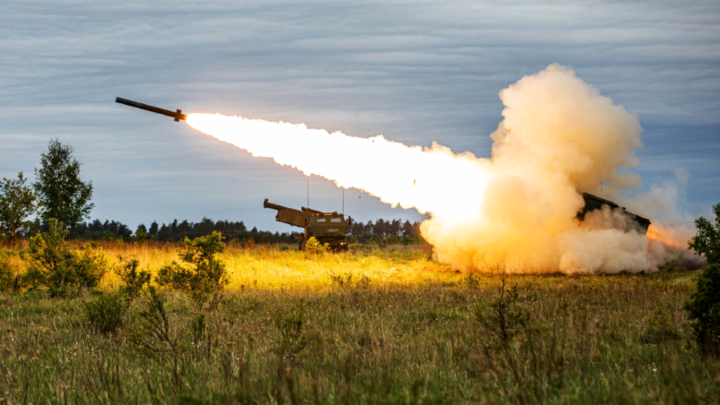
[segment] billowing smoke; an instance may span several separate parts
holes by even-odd
[[[463,269],[517,272],[612,273],[623,271],[653,271],[664,261],[665,250],[661,242],[649,239],[635,230],[620,213],[607,210],[591,212],[582,223],[575,218],[583,204],[582,191],[617,199],[619,190],[638,186],[640,178],[628,171],[639,164],[635,152],[643,146],[640,138],[642,131],[638,118],[577,77],[571,69],[554,64],[538,74],[525,77],[499,94],[504,105],[503,120],[491,137],[494,142],[491,159],[477,158],[472,153],[453,154],[448,148],[435,144],[431,148],[410,147],[381,137],[359,138],[293,124],[207,114],[189,114],[187,121],[192,127],[250,152],[253,156],[270,157],[280,164],[296,168],[308,175],[318,175],[334,181],[339,187],[354,187],[376,196],[386,203],[429,213],[431,218],[422,223],[422,235],[433,245],[436,259]],[[641,213],[652,212],[638,203]]]

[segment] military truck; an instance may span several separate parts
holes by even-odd
[[[621,207],[617,204],[613,202],[588,193],[583,193],[582,195],[585,203],[584,207],[578,212],[577,217],[580,221],[584,220],[587,213],[595,210],[602,209],[602,206],[607,205],[613,210],[620,209],[625,217],[629,220],[627,225],[632,229],[643,234],[646,234],[651,223],[649,219],[636,215],[625,210],[625,207]],[[627,231],[631,229],[624,229]]]
[[[277,210],[276,221],[299,227],[304,228],[304,236],[300,237],[296,237],[299,241],[299,250],[304,251],[307,242],[309,238],[314,237],[322,244],[327,243],[333,252],[348,251],[348,244],[346,236],[348,225],[343,214],[338,214],[337,212],[327,213],[304,207],[299,210],[294,209],[271,203],[266,198],[262,207]]]

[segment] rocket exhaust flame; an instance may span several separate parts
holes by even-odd
[[[491,159],[478,158],[470,153],[453,154],[449,148],[434,144],[428,148],[404,145],[381,137],[361,138],[284,122],[274,122],[213,114],[189,114],[186,121],[195,129],[245,150],[254,156],[271,158],[279,164],[293,167],[308,175],[319,175],[335,182],[339,187],[360,189],[395,207],[413,208],[431,215],[421,226],[422,236],[433,245],[436,259],[460,268],[485,270],[500,267],[516,272],[613,273],[624,271],[653,271],[663,262],[664,248],[660,242],[649,240],[642,234],[612,227],[619,219],[612,213],[592,212],[593,220],[580,223],[575,216],[583,205],[582,191],[614,198],[619,190],[637,185],[640,179],[624,170],[638,166],[635,151],[642,147],[640,137],[642,130],[638,118],[577,77],[571,69],[554,64],[538,74],[525,77],[499,94],[504,104],[503,120],[491,137],[494,142]]]
[[[455,155],[449,149],[436,145],[430,148],[408,146],[388,140],[381,136],[370,138],[353,137],[338,132],[332,133],[319,129],[310,129],[302,124],[279,123],[213,114],[189,114],[187,121],[192,127],[212,136],[246,150],[256,157],[269,157],[279,164],[293,167],[308,175],[318,175],[334,181],[338,186],[346,188],[355,187],[378,197],[385,203],[406,208],[415,208],[422,213],[429,212],[452,216],[456,212],[471,213],[481,199],[489,176],[485,167],[471,154]],[[450,195],[455,201],[448,201]]]

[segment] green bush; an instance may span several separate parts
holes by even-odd
[[[144,286],[150,282],[151,277],[150,273],[144,270],[139,270],[139,261],[136,259],[126,260],[121,257],[120,259],[121,263],[116,267],[115,272],[126,285],[121,287],[121,291],[127,295],[130,299],[137,297],[142,290]]]
[[[178,290],[196,293],[210,293],[220,291],[228,283],[226,275],[227,271],[224,263],[216,258],[216,254],[224,251],[225,245],[219,232],[214,232],[210,235],[196,238],[192,240],[185,238],[186,251],[180,253],[181,264],[175,261],[162,267],[158,272],[156,282],[162,286],[168,286]]]
[[[713,207],[713,211],[716,217],[714,226],[709,220],[702,217],[698,218],[695,222],[697,230],[697,234],[690,240],[689,247],[707,260],[708,264],[720,263],[720,203]]]
[[[48,232],[35,235],[29,239],[30,253],[30,263],[23,280],[33,287],[46,286],[61,291],[69,287],[77,287],[92,288],[96,286],[106,271],[108,265],[103,253],[95,254],[91,248],[86,245],[78,252],[71,251],[65,239],[69,233],[61,222],[50,219]]]
[[[322,254],[326,253],[329,249],[329,244],[325,243],[326,244],[322,244],[314,237],[310,237],[305,244],[305,252],[311,254]]]
[[[127,306],[126,295],[120,292],[115,293],[107,293],[99,295],[95,300],[84,304],[84,309],[85,321],[89,328],[95,332],[105,335],[113,334],[122,326],[124,316]]]
[[[463,284],[465,284],[468,288],[475,289],[479,288],[479,287],[481,283],[480,277],[476,274],[471,272],[467,274],[467,275],[463,280]]]
[[[687,312],[693,328],[695,340],[703,351],[707,353],[720,354],[720,264],[713,264],[705,268],[699,275],[697,279],[697,288],[689,300],[685,303],[684,307]]]

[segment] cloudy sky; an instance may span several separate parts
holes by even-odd
[[[306,203],[306,177],[295,170],[260,159],[194,131],[185,124],[113,103],[118,96],[185,112],[213,112],[297,123],[358,136],[383,135],[392,140],[428,147],[434,140],[457,151],[490,156],[490,135],[502,118],[498,91],[554,62],[573,67],[578,76],[639,116],[645,129],[639,169],[645,189],[671,178],[678,167],[690,172],[683,209],[698,214],[720,200],[720,1],[710,1],[526,2],[500,1],[313,1],[113,1],[5,0],[0,3],[0,177],[15,176],[19,170],[31,175],[51,137],[73,145],[83,165],[83,178],[93,181],[95,207],[92,218],[119,220],[134,227],[141,223],[203,218],[239,220],[262,229],[288,231],[288,226],[274,223],[274,212],[262,209],[263,198],[296,208]],[[345,212],[362,221],[379,218],[421,218],[415,211],[393,209],[354,189],[345,192]],[[342,210],[342,191],[327,181],[310,177],[310,205],[319,210]]]

